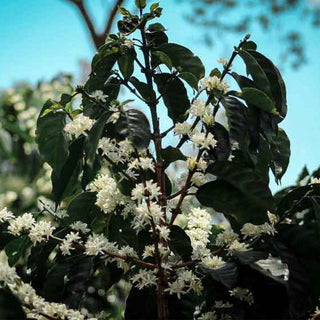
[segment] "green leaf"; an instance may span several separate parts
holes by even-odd
[[[144,99],[148,101],[154,101],[156,98],[156,94],[152,88],[147,84],[143,82],[142,82],[135,77],[131,77],[129,80],[132,84],[137,90]]]
[[[176,160],[181,160],[185,161],[186,160],[186,156],[184,156],[180,149],[170,146],[169,146],[164,149],[161,150],[162,157],[164,161],[164,167],[166,168],[173,162],[178,161]]]
[[[190,260],[192,254],[192,250],[191,241],[190,239],[183,229],[178,226],[174,225],[173,225],[170,232],[170,237],[169,246],[172,251],[176,254],[180,256],[185,261]]]
[[[288,137],[283,129],[279,128],[278,132],[272,140],[271,145],[271,151],[273,160],[272,163],[271,168],[273,173],[276,178],[276,180],[281,180],[282,177],[285,173],[289,164],[290,154],[291,154],[290,147],[290,142]]]
[[[93,170],[96,159],[96,155],[97,151],[98,143],[104,131],[105,126],[110,115],[110,111],[105,111],[98,119],[94,124],[86,137],[84,144],[84,148],[86,165],[86,173],[87,177],[89,177],[93,178],[92,171]],[[86,181],[89,182],[91,181]]]
[[[67,104],[72,101],[72,96],[68,94],[64,94],[66,93],[62,94],[62,96],[61,96],[59,104],[64,107],[66,107]]]
[[[241,48],[247,51],[250,50],[256,50],[257,48],[257,44],[255,42],[251,41],[246,41],[248,42],[243,43]]]
[[[211,269],[204,266],[200,266],[200,270],[203,274],[208,275],[214,280],[222,284],[227,288],[229,289],[233,288],[236,284],[238,274],[237,267],[235,263],[228,263],[223,266],[217,269]]]
[[[155,24],[150,24],[148,27],[148,31],[153,32],[166,31],[165,27],[160,23],[153,23]]]
[[[237,221],[240,226],[247,222],[258,224],[262,224],[268,220],[267,215],[268,210],[272,212],[274,208],[274,201],[270,190],[267,185],[258,175],[254,173],[252,169],[236,163],[236,159],[231,162],[218,162],[209,169],[209,172],[217,176],[218,180],[207,183],[200,187],[197,192],[197,198],[201,204],[208,206],[233,218]]]
[[[62,297],[64,292],[65,286],[65,278],[67,275],[69,271],[69,265],[67,264],[63,261],[59,262],[55,262],[48,272],[46,279],[43,285],[43,289],[42,293],[45,299],[49,300],[50,301],[59,301]]]
[[[204,77],[205,73],[205,69],[199,57],[195,56],[189,49],[180,45],[173,43],[168,43],[158,46],[157,51],[163,52],[168,55],[171,61],[173,66],[180,72],[188,72],[192,74],[199,80]]]
[[[12,266],[24,255],[27,249],[31,243],[29,238],[27,235],[23,235],[10,241],[4,248],[7,256],[9,265]]]
[[[208,154],[214,158],[215,159],[221,161],[228,160],[229,156],[231,152],[230,140],[229,139],[229,134],[225,127],[216,121],[213,126],[208,126],[207,129],[208,132],[212,133],[214,137],[217,142],[216,146],[212,149],[213,148],[209,149]]]
[[[153,3],[150,7],[150,11],[152,12],[153,11],[157,8],[159,7],[159,2],[155,3]]]
[[[55,170],[52,174],[53,193],[55,201],[57,205],[60,203],[64,196],[69,195],[65,192],[70,189],[71,193],[73,192],[77,182],[81,167],[83,155],[83,151],[84,137],[82,136],[77,139],[70,144],[69,149],[69,154],[68,158],[62,168],[60,174],[56,173]]]
[[[162,94],[163,100],[168,110],[168,114],[171,119],[175,122],[183,121],[186,117],[185,112],[190,108],[190,102],[188,98],[187,92],[183,83],[180,79],[171,75],[172,74],[164,73],[162,74],[157,74],[155,77],[155,81],[158,87],[160,94]]]
[[[149,145],[151,137],[150,125],[148,120],[144,114],[144,113],[138,110],[134,109],[129,109],[129,110],[121,112],[118,120],[115,124],[114,127],[116,134],[120,140],[123,140],[127,137],[136,148],[147,148]]]
[[[266,57],[257,51],[249,50],[250,54],[255,58],[264,71],[269,81],[271,89],[272,96],[275,102],[275,104],[280,115],[282,117],[281,120],[286,116],[287,112],[286,89],[285,84],[281,75],[277,67]]]
[[[89,225],[93,224],[94,220],[105,216],[104,214],[95,203],[96,201],[96,192],[83,192],[72,201],[69,205],[67,209],[68,217],[64,219],[64,224],[67,226],[76,221],[81,221]]]
[[[41,110],[40,115],[37,121],[36,138],[39,148],[41,154],[55,172],[55,174],[60,174],[62,168],[67,159],[69,154],[67,137],[64,131],[64,128],[66,124],[66,117],[65,113],[60,112],[47,114],[45,117],[41,117],[42,113],[46,110],[52,106],[52,102],[48,101]]]
[[[27,318],[23,310],[22,305],[18,298],[12,294],[10,290],[6,289],[0,288],[0,319],[7,320],[27,320]]]
[[[172,68],[172,63],[170,57],[165,53],[161,51],[153,51],[152,54],[152,66],[154,67],[159,65],[162,64],[166,65],[170,71]]]
[[[252,77],[257,88],[264,92],[270,97],[272,97],[271,92],[270,84],[266,74],[263,69],[259,64],[256,59],[252,56],[251,52],[249,52],[244,50],[240,50],[238,55],[242,58],[246,65],[247,69],[247,74],[252,76]]]
[[[243,99],[249,104],[251,104],[260,109],[264,111],[273,115],[278,115],[278,112],[272,100],[262,91],[258,89],[254,88],[244,87],[246,88],[242,88],[242,92],[238,96]]]
[[[214,68],[210,73],[210,75],[211,77],[216,76],[219,78],[221,78],[222,75],[219,69],[218,68]]]
[[[138,9],[144,9],[146,6],[146,0],[135,0],[135,4]]]
[[[180,78],[187,82],[191,87],[197,91],[198,91],[198,81],[197,79],[192,73],[188,72],[183,72],[178,74],[179,78]]]
[[[118,60],[118,64],[120,71],[125,79],[127,79],[133,74],[134,68],[134,61],[136,54],[133,48],[132,50],[128,50],[127,52],[120,56]]]
[[[248,125],[247,121],[248,113],[246,106],[237,99],[230,96],[224,98],[222,102],[226,110],[226,114],[228,119],[229,131],[230,140],[233,142],[237,142],[243,144],[246,138],[248,130]]]
[[[120,246],[127,246],[127,245],[134,248],[134,249],[138,249],[138,239],[137,235],[135,231],[131,226],[131,221],[129,218],[125,219],[123,217],[120,213],[116,213],[111,215],[108,225],[108,238],[111,242],[115,242]]]
[[[130,16],[130,12],[126,9],[127,8],[121,7],[119,5],[118,10],[120,13],[121,14],[125,16],[126,15]]]

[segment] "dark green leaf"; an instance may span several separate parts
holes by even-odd
[[[153,101],[156,99],[156,95],[153,89],[147,84],[143,82],[142,82],[135,77],[131,77],[130,80],[130,81],[140,94],[145,100],[149,101]]]
[[[215,122],[213,126],[207,127],[207,131],[213,134],[214,137],[217,142],[216,146],[208,151],[208,154],[212,156],[217,160],[221,161],[228,160],[231,150],[230,142],[229,138],[229,134],[225,127],[217,122]]]
[[[196,77],[192,73],[188,72],[180,72],[178,76],[185,81],[194,89],[197,91],[198,91],[198,81]]]
[[[118,61],[118,65],[121,72],[124,78],[127,79],[133,74],[134,68],[134,61],[136,53],[133,49],[131,50],[129,50],[119,57]]]
[[[191,73],[199,80],[204,76],[205,70],[203,65],[200,59],[196,56],[188,49],[180,45],[173,43],[166,43],[168,44],[163,44],[158,47],[156,51],[161,51],[168,55],[171,60],[173,66],[180,72],[187,72]]]
[[[68,94],[64,94],[66,93],[62,94],[59,104],[64,107],[72,100],[72,96]]]
[[[257,44],[255,42],[251,41],[249,41],[245,42],[242,46],[242,49],[247,50],[256,50],[257,48]]]
[[[222,75],[219,69],[218,68],[214,68],[210,73],[210,75],[211,77],[216,76],[219,78],[221,78],[221,74]]]
[[[117,137],[121,140],[128,138],[136,148],[147,148],[149,145],[151,137],[150,125],[148,120],[144,114],[144,113],[138,110],[134,109],[130,109],[126,111],[122,111],[118,120],[115,124],[114,127]]]
[[[173,225],[170,232],[170,237],[169,246],[172,251],[176,254],[180,256],[184,261],[189,260],[190,260],[192,254],[192,250],[191,241],[183,229],[178,226],[174,225]]]
[[[22,305],[18,298],[13,295],[9,289],[5,289],[1,288],[0,291],[0,319],[7,320],[26,320],[27,318],[23,310]]]
[[[135,3],[138,9],[144,9],[146,6],[146,0],[135,0]]]
[[[169,146],[164,149],[163,148],[161,152],[164,162],[164,167],[166,168],[173,162],[180,160],[186,160],[186,156],[184,156],[180,149],[170,146]]]
[[[237,142],[243,144],[247,135],[248,130],[247,115],[248,111],[245,105],[235,98],[229,96],[224,99],[223,103],[226,110],[226,114],[228,119],[230,140],[233,142]]]
[[[148,30],[151,32],[153,32],[166,31],[166,30],[162,24],[160,23],[153,23],[155,24],[151,24],[148,26]]]
[[[67,209],[69,216],[64,220],[66,225],[69,225],[74,222],[78,220],[91,225],[97,217],[105,217],[101,210],[95,205],[96,199],[96,192],[83,192],[72,201],[69,205]]]
[[[247,69],[247,74],[252,76],[252,77],[257,88],[265,92],[269,97],[273,97],[271,95],[271,90],[269,80],[265,72],[254,57],[252,56],[251,52],[246,51],[244,50],[240,50],[238,55],[242,58],[246,65]]]
[[[170,71],[172,68],[172,63],[170,57],[165,53],[161,51],[153,51],[152,54],[152,66],[154,67],[159,65],[162,64],[166,65],[169,69]]]
[[[48,101],[41,110],[40,115],[37,121],[37,130],[36,132],[37,138],[36,138],[39,148],[41,154],[51,167],[52,167],[56,174],[60,174],[62,168],[68,157],[68,143],[64,128],[66,124],[66,117],[65,113],[60,112],[54,113],[52,112],[41,118],[42,113],[47,109],[51,107],[52,103],[51,101]]]
[[[222,284],[227,288],[230,289],[234,287],[236,283],[238,274],[237,267],[235,263],[228,263],[223,266],[217,269],[211,269],[204,266],[200,266],[200,268],[201,272],[208,275],[214,280]]]
[[[9,265],[12,266],[25,254],[26,250],[30,244],[31,243],[29,238],[27,235],[23,235],[10,241],[4,248],[7,256]]]
[[[272,100],[262,91],[258,89],[254,88],[244,87],[246,88],[242,88],[242,91],[238,96],[246,101],[246,103],[251,104],[260,109],[266,112],[274,115],[278,115],[278,112]]]
[[[187,92],[183,83],[180,79],[171,75],[172,74],[162,73],[164,74],[159,74],[155,76],[155,81],[158,87],[159,92],[162,94],[163,100],[168,110],[168,114],[171,119],[175,122],[182,121],[186,118],[185,114],[187,110],[188,110],[190,106],[190,102],[188,98]]]
[[[286,89],[284,82],[280,73],[277,67],[266,57],[260,53],[256,51],[249,50],[250,53],[256,60],[263,69],[269,81],[273,98],[278,111],[282,118],[281,120],[286,116],[287,112]]]
[[[282,177],[285,173],[289,164],[290,154],[291,154],[290,147],[290,142],[288,137],[283,129],[279,128],[278,132],[272,140],[271,147],[272,156],[273,160],[272,163],[271,168],[276,178],[276,180],[281,180]]]
[[[80,137],[72,142],[69,147],[69,156],[62,168],[60,174],[56,174],[54,170],[52,177],[53,193],[55,201],[57,205],[61,202],[62,198],[67,195],[65,191],[68,191],[68,187],[71,188],[71,193],[74,188],[80,172],[81,166],[81,161],[83,157],[83,149],[84,137]]]

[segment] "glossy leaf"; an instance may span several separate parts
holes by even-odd
[[[170,248],[174,253],[179,255],[184,260],[190,260],[192,253],[191,241],[190,239],[183,229],[178,226],[174,225],[173,225],[170,232],[170,237],[169,246]]]
[[[196,77],[192,73],[188,72],[180,72],[178,76],[185,81],[194,89],[197,91],[198,91],[198,81]]]
[[[145,100],[149,101],[153,101],[156,99],[156,95],[153,89],[151,89],[149,85],[139,80],[135,77],[131,77],[130,80],[130,81],[140,94]]]
[[[271,149],[273,161],[272,162],[271,168],[275,177],[276,177],[276,180],[281,180],[282,177],[285,173],[289,164],[290,154],[291,154],[290,147],[290,142],[288,137],[283,129],[279,128],[279,129],[276,135],[273,139],[271,145]]]
[[[163,100],[168,110],[168,114],[171,119],[175,122],[182,121],[185,119],[185,114],[187,110],[188,110],[190,106],[190,102],[188,98],[187,92],[183,83],[180,79],[171,75],[171,74],[164,73],[156,75],[155,80],[158,87],[159,92],[162,94]]]
[[[184,156],[180,149],[170,146],[169,146],[164,149],[162,149],[161,153],[164,161],[164,165],[166,169],[171,163],[172,163],[179,160],[186,160],[186,156]]]
[[[27,235],[23,235],[19,237],[12,240],[6,245],[4,249],[8,258],[8,262],[10,266],[13,266],[25,253],[27,249],[31,243],[29,238]]]
[[[56,174],[60,173],[63,166],[68,157],[69,153],[68,148],[68,142],[66,134],[64,130],[66,123],[66,117],[65,113],[59,112],[54,113],[52,112],[42,117],[41,116],[45,110],[51,107],[52,103],[51,101],[48,101],[41,110],[40,115],[37,121],[37,130],[36,132],[37,138],[36,138],[39,148],[41,154],[48,163],[53,169]]]
[[[114,127],[117,137],[121,140],[128,138],[136,148],[147,148],[149,145],[151,137],[150,125],[148,120],[144,114],[144,113],[138,110],[134,109],[130,109],[125,111],[122,111],[118,120],[115,124]]]
[[[180,72],[188,72],[192,74],[199,80],[203,77],[205,73],[205,69],[200,59],[196,56],[188,49],[180,45],[173,43],[166,43],[168,44],[163,44],[158,47],[157,50],[163,52],[168,55],[171,61],[173,66]]]
[[[134,62],[135,56],[136,54],[134,50],[129,50],[120,56],[118,60],[118,64],[120,71],[125,79],[127,79],[133,74],[134,68]]]
[[[237,99],[233,97],[229,96],[223,100],[223,104],[226,110],[226,114],[228,119],[229,131],[230,140],[243,144],[247,135],[248,130],[247,115],[248,112],[246,106]]]
[[[243,99],[249,104],[251,104],[260,109],[266,112],[274,115],[278,115],[278,112],[272,100],[262,91],[258,89],[254,88],[244,87],[246,88],[243,88],[241,93],[238,96]]]

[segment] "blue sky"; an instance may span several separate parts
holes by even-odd
[[[26,80],[34,83],[41,79],[49,79],[61,71],[79,74],[79,59],[91,60],[95,51],[79,17],[74,8],[65,0],[1,0],[0,24],[0,89],[12,86],[15,81]],[[292,154],[290,166],[282,182],[283,187],[293,183],[305,163],[310,170],[316,169],[320,164],[320,134],[319,130],[320,116],[320,69],[319,48],[320,29],[315,31],[307,23],[301,24],[298,15],[291,14],[282,21],[285,29],[297,25],[306,36],[306,44],[309,63],[298,71],[294,71],[287,67],[283,74],[287,87],[289,111],[286,120],[281,124],[289,136],[292,144]],[[214,34],[216,45],[212,48],[206,47],[198,38],[198,29],[188,23],[183,19],[181,11],[186,12],[190,9],[179,1],[167,0],[162,0],[161,4],[164,8],[162,22],[168,30],[168,35],[172,42],[176,42],[188,47],[200,56],[206,67],[208,73],[216,64],[216,60],[221,57],[229,57],[233,47],[240,40],[238,35],[223,35],[223,40],[219,39],[219,34]],[[277,30],[267,33],[258,30],[250,30],[253,40],[257,42],[260,51],[272,59],[275,63],[279,62],[279,52],[282,48],[283,44],[278,41]],[[102,26],[104,19],[104,14],[108,8],[108,0],[90,0],[90,8],[98,24]],[[278,189],[273,184],[273,190]],[[228,18],[233,18],[231,13]]]

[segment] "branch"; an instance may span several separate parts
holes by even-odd
[[[103,34],[105,35],[109,33],[110,33],[111,29],[112,26],[116,15],[118,10],[118,7],[122,5],[125,0],[117,0],[114,5],[109,14],[106,22],[106,26]]]

